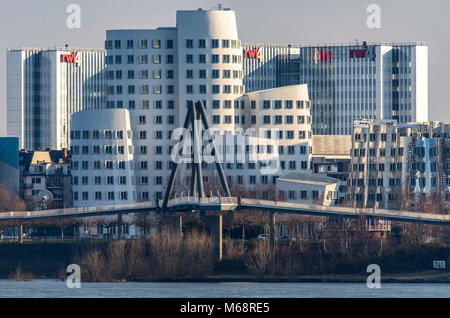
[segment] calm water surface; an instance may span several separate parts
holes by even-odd
[[[141,283],[136,282],[114,283],[82,283],[80,289],[68,289],[64,281],[52,280],[37,280],[29,282],[20,282],[5,280],[0,280],[0,297],[87,297],[91,298],[102,297],[148,297],[152,298],[159,297],[187,298],[204,297],[208,298],[213,297],[227,298],[232,297],[267,297],[272,298],[283,297],[290,298],[335,297],[339,298],[352,297],[374,298],[381,297],[429,297],[450,298],[450,284],[381,284],[381,289],[369,289],[365,284],[345,283],[250,283],[237,282],[217,283],[157,283],[153,282]]]

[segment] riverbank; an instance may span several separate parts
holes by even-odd
[[[282,276],[272,276],[268,275],[264,276],[248,275],[217,275],[207,276],[200,278],[188,278],[166,279],[156,279],[150,281],[157,282],[207,282],[211,283],[232,282],[253,282],[276,283],[365,283],[369,274],[365,275],[357,274],[323,274],[321,275]],[[440,283],[450,284],[450,272],[439,272],[437,269],[432,271],[426,271],[407,273],[381,274],[381,279],[382,283]]]
[[[294,260],[289,253],[277,254],[275,270],[277,275],[271,275],[272,270],[269,266],[264,271],[254,272],[248,264],[248,259],[241,257],[231,258],[227,255],[222,262],[213,261],[208,253],[201,257],[199,245],[177,245],[176,249],[169,245],[151,246],[147,241],[68,241],[39,243],[28,242],[24,244],[10,243],[0,244],[0,279],[21,280],[52,279],[63,279],[67,277],[66,268],[69,264],[80,264],[82,281],[105,282],[209,282],[213,283],[226,282],[306,283],[365,283],[369,275],[366,271],[368,264],[378,264],[381,269],[381,280],[385,283],[450,283],[450,270],[431,270],[432,261],[439,259],[446,260],[449,264],[450,248],[429,244],[413,250],[396,250],[386,255],[361,258],[350,261],[332,254],[313,255],[312,251],[300,253]],[[290,260],[290,268],[296,270],[287,271],[285,265]],[[210,251],[212,247],[208,246],[204,251]],[[187,255],[186,249],[194,251]],[[202,241],[198,238],[192,242]],[[180,244],[186,244],[184,239]],[[270,261],[265,264],[270,266]]]
[[[116,283],[125,282],[144,282],[167,283],[365,283],[369,274],[365,275],[359,274],[332,274],[312,275],[290,276],[275,276],[267,275],[263,276],[246,274],[236,274],[234,275],[214,275],[202,277],[194,277],[166,278],[162,279],[158,277],[129,281],[123,280],[103,281]],[[436,270],[426,271],[407,273],[391,273],[381,274],[381,283],[393,283],[422,284],[449,284],[450,289],[450,272],[444,272]],[[59,275],[51,275],[51,277],[44,276],[27,279],[29,281],[47,279],[64,279]],[[10,277],[5,280],[15,281],[15,278]]]

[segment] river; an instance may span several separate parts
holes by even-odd
[[[428,297],[443,298],[450,298],[450,284],[437,284],[381,283],[381,289],[369,289],[365,284],[355,283],[262,283],[248,282],[204,283],[172,282],[168,283],[146,282],[104,283],[81,283],[81,288],[77,289],[68,288],[65,282],[57,280],[36,280],[28,282],[21,282],[6,280],[0,280],[0,297],[24,297],[28,298],[39,297],[81,297],[94,298],[103,297],[107,298],[112,297],[124,298],[129,297],[174,298],[194,298],[199,297],[209,298],[213,297],[224,298],[234,297],[239,298],[263,298],[267,297],[272,298],[284,297],[289,298],[305,298],[328,297],[345,298],[349,297],[362,298]]]

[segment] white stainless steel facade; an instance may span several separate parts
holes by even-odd
[[[282,169],[308,171],[311,133],[310,103],[306,85],[294,85],[246,95],[243,84],[242,47],[238,37],[234,10],[208,10],[178,11],[176,28],[158,28],[154,30],[107,30],[105,45],[107,51],[107,108],[128,108],[133,132],[134,158],[134,169],[137,200],[142,201],[161,198],[166,186],[172,163],[171,152],[176,140],[171,139],[173,130],[182,125],[189,100],[200,100],[204,102],[209,120],[215,131],[221,134],[235,134],[237,129],[255,128],[278,129],[282,132],[270,139],[281,137],[276,152],[282,151],[279,174],[283,173]],[[267,187],[275,187],[275,182],[271,176],[262,176],[259,163],[233,163],[225,162],[224,167],[230,183],[256,187],[267,184]],[[206,181],[213,176],[210,167],[206,166],[204,174]],[[175,191],[183,192],[182,182],[178,182]],[[187,167],[183,165],[182,176]],[[275,150],[272,144],[270,152]]]
[[[361,44],[311,45],[297,45],[243,44],[244,51],[258,51],[258,56],[244,55],[244,84],[247,91],[277,87],[292,84],[304,83],[308,85],[312,105],[313,129],[314,134],[351,134],[353,119],[395,119],[400,123],[428,121],[428,48],[426,44],[416,43],[373,43],[365,42]]]
[[[69,148],[70,116],[75,112],[87,109],[103,108],[105,100],[105,83],[102,71],[104,67],[105,50],[97,49],[57,48],[52,49],[34,48],[21,48],[17,49],[9,49],[7,53],[7,135],[19,137],[19,149],[37,150],[50,148],[55,149]]]

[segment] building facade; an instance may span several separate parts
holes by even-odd
[[[0,137],[0,184],[4,185],[7,191],[12,195],[19,195],[19,143],[17,137]]]
[[[275,181],[279,199],[288,202],[308,204],[313,204],[329,206],[337,203],[339,198],[339,180],[337,179],[322,175],[317,174],[313,175],[301,173],[289,173],[284,176],[280,177]]]
[[[128,108],[133,136],[136,197],[138,201],[160,199],[163,194],[172,165],[172,149],[178,138],[171,138],[175,129],[183,126],[188,101],[202,101],[205,106],[208,119],[216,134],[231,136],[234,143],[240,134],[251,127],[257,134],[244,138],[245,152],[252,152],[254,147],[260,159],[250,163],[248,153],[244,162],[223,162],[230,184],[239,184],[256,188],[260,185],[275,186],[275,177],[286,171],[309,170],[308,156],[311,150],[311,130],[310,103],[306,85],[294,85],[245,94],[243,83],[243,52],[237,32],[235,12],[227,9],[199,10],[192,11],[177,11],[177,27],[152,30],[110,30],[106,32],[105,47],[107,51],[106,65],[107,89],[107,108]],[[277,165],[274,175],[266,175],[260,170],[267,165]],[[212,181],[214,170],[205,165],[205,182]],[[223,152],[233,151],[237,145],[223,144]],[[179,181],[175,191],[182,192],[183,187]],[[182,167],[181,177],[190,170]],[[281,159],[267,163],[269,157]],[[267,145],[258,147],[257,142]],[[276,156],[281,151],[280,158]],[[254,144],[248,145],[249,140]]]
[[[71,177],[70,156],[66,148],[61,150],[39,151],[19,151],[19,158],[20,180],[20,196],[25,202],[27,210],[54,209],[72,207],[72,190]],[[42,192],[51,192],[51,201],[47,202],[42,202],[41,197]]]
[[[72,160],[72,182],[74,207],[134,203],[136,199],[135,180],[133,155],[134,151],[132,142],[133,134],[130,126],[129,113],[127,109],[104,109],[100,110],[89,110],[76,113],[72,116],[71,146]]]
[[[364,42],[349,44],[302,45],[278,45],[243,43],[244,55],[243,69],[244,73],[244,85],[248,91],[272,88],[292,84],[304,83],[308,85],[312,107],[313,134],[350,135],[352,131],[352,124],[354,119],[393,119],[400,123],[415,122],[423,122],[428,120],[428,45],[421,43],[374,43]]]
[[[352,169],[348,183],[349,189],[348,200],[359,206],[393,208],[398,208],[403,201],[415,202],[422,196],[433,194],[440,194],[445,198],[449,198],[449,173],[448,154],[449,125],[438,122],[412,123],[404,125],[391,121],[360,120],[354,123],[354,132],[352,136]]]
[[[104,108],[105,98],[105,82],[103,74],[105,51],[101,49],[86,49],[64,48],[47,49],[39,48],[22,48],[7,50],[7,135],[11,137],[19,137],[19,149],[36,150],[52,149],[57,150],[70,147],[69,133],[70,129],[70,116],[75,112],[86,109]]]

